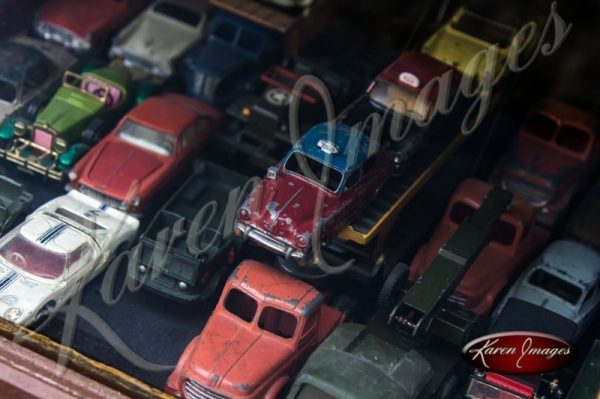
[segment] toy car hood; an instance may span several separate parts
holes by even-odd
[[[415,350],[404,351],[400,348],[384,341],[371,334],[364,334],[365,326],[353,323],[345,323],[338,327],[311,356],[304,367],[295,385],[309,384],[338,398],[360,399],[364,398],[381,399],[387,398],[410,399],[418,397],[425,386],[430,383],[433,376],[433,369],[427,360]]]
[[[92,188],[105,192],[112,197],[122,201],[126,199],[133,184],[139,183],[141,189],[144,185],[145,181],[165,167],[165,160],[158,155],[142,149],[118,139],[105,140],[99,144],[101,146],[90,161],[85,171],[84,183]]]
[[[187,377],[196,380],[210,389],[215,389],[221,392],[230,392],[242,396],[249,395],[257,388],[257,384],[268,380],[288,360],[294,356],[293,350],[290,346],[280,343],[282,339],[271,336],[266,332],[262,334],[252,330],[249,325],[245,325],[243,321],[234,321],[229,317],[214,313],[204,329],[194,351],[189,364]]]
[[[192,68],[210,75],[223,78],[247,67],[251,60],[250,56],[246,57],[246,53],[237,49],[214,42],[207,42],[207,43],[192,50],[186,59],[188,63]]]
[[[79,122],[84,121],[98,112],[105,106],[100,100],[96,101],[87,94],[67,87],[61,87],[57,92],[51,101],[35,119],[38,124],[49,126],[59,132],[63,132]]]

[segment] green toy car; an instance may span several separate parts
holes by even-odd
[[[30,171],[42,174],[56,180],[62,181],[77,161],[97,142],[103,137],[134,104],[134,83],[128,70],[123,67],[108,67],[85,71],[81,75],[70,71],[65,72],[62,85],[45,108],[37,116],[32,125],[19,120],[15,121],[13,142],[5,154],[6,159]]]

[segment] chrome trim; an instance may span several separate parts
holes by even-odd
[[[275,239],[256,229],[242,223],[238,222],[236,227],[241,233],[244,238],[248,238],[260,245],[274,252],[284,256],[288,259],[304,260],[305,256],[302,251],[297,250],[288,244],[279,240]]]
[[[195,381],[188,379],[186,379],[184,383],[184,398],[187,399],[230,399],[229,397],[218,393],[208,389]]]

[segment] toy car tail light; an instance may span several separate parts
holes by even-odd
[[[269,167],[267,171],[266,178],[272,180],[276,180],[278,176],[278,168],[276,167],[272,166],[270,167]]]
[[[40,146],[49,150],[52,149],[53,135],[45,131],[36,128],[34,131],[33,140],[34,143]]]

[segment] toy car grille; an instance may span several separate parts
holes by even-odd
[[[229,397],[216,393],[204,387],[196,382],[192,380],[186,380],[184,384],[184,397],[187,399],[229,399]]]
[[[98,192],[87,187],[81,185],[80,191],[85,195],[97,200],[114,208],[119,209],[124,209],[124,206],[122,202],[104,194]]]

